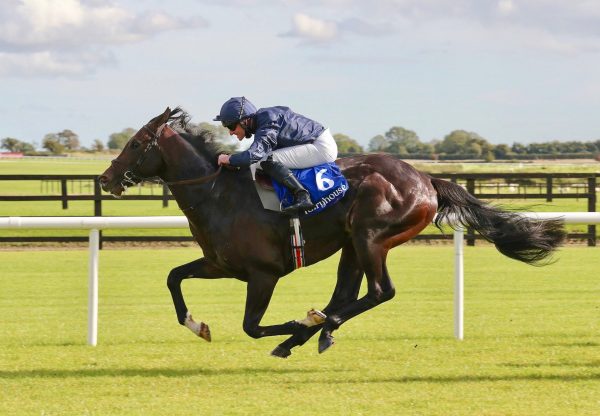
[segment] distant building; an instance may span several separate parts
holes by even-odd
[[[24,156],[22,152],[0,152],[0,158],[21,158]]]

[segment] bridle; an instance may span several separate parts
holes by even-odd
[[[123,173],[123,178],[120,183],[124,190],[141,182],[145,181],[157,183],[155,177],[145,177],[140,172],[140,168],[146,160],[151,150],[156,149],[161,150],[158,141],[161,136],[163,131],[168,125],[165,123],[160,126],[155,133],[147,124],[142,127],[151,137],[143,152],[134,164],[133,167],[127,170]],[[180,185],[199,184],[206,183],[214,179],[211,189],[212,190],[216,181],[216,177],[221,173],[222,168],[220,165],[216,172],[209,175],[196,178],[167,182],[163,181],[159,179],[159,183],[163,183],[170,186],[173,185]],[[117,159],[113,159],[110,164],[113,165],[124,162],[120,161]]]

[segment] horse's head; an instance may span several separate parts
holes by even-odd
[[[178,108],[172,111],[168,106],[162,114],[152,119],[137,132],[127,143],[117,158],[112,161],[110,166],[99,178],[103,190],[119,197],[127,188],[140,182],[145,178],[157,176],[164,164],[159,145],[159,141],[168,121],[172,119],[174,115],[182,111]]]

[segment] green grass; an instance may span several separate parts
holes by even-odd
[[[453,248],[410,245],[391,251],[387,262],[397,288],[397,298],[351,321],[335,333],[337,344],[323,355],[316,354],[316,338],[300,348],[287,360],[271,358],[268,353],[282,338],[249,339],[241,329],[246,285],[234,280],[186,280],[182,287],[193,316],[212,325],[213,343],[205,343],[177,324],[165,280],[170,268],[200,256],[198,249],[126,250],[103,250],[100,259],[99,346],[86,347],[87,303],[87,250],[0,252],[0,415],[166,415],[214,414],[443,415],[598,415],[600,411],[600,282],[595,271],[597,248],[569,247],[557,254],[558,263],[537,269],[506,259],[490,247],[466,248],[466,310],[465,341],[454,340],[452,314]],[[303,317],[307,308],[324,306],[335,284],[336,257],[281,279],[263,323],[272,324]]]
[[[45,174],[98,175],[108,168],[110,160],[116,156],[102,156],[104,157],[84,158],[72,158],[66,157],[62,158],[34,158],[12,159],[0,159],[0,174]]]
[[[553,172],[598,172],[600,164],[596,162],[584,163],[557,163],[547,164],[521,162],[513,163],[426,163],[409,161],[418,168],[432,173],[457,172],[469,173],[478,172],[545,172],[549,169]],[[29,159],[16,160],[0,159],[0,174],[24,174],[29,173],[50,174],[99,174],[108,168],[111,156],[97,160],[75,158]],[[89,216],[94,214],[93,201],[70,201],[68,210],[63,210],[60,201],[38,201],[34,202],[1,202],[0,207],[0,216]],[[170,201],[168,208],[162,208],[162,201],[137,201],[113,200],[102,202],[103,215],[113,216],[160,215],[182,215],[175,201]],[[587,211],[587,199],[556,199],[549,204],[544,199],[530,200],[499,200],[500,205],[519,210],[571,212]],[[26,195],[45,194],[60,195],[60,187],[58,183],[47,183],[43,184],[39,181],[0,181],[0,195]],[[103,233],[108,236],[126,235],[133,236],[188,236],[190,231],[183,229],[136,229],[134,230],[108,230]],[[35,236],[85,236],[88,232],[75,230],[29,230],[0,230],[0,236],[30,237]],[[147,184],[141,187],[130,188],[128,194],[150,194],[161,195],[162,191],[160,187]],[[70,185],[69,193],[92,193],[91,182],[78,185]],[[569,232],[587,232],[587,225],[568,225]],[[431,225],[422,233],[429,234],[436,233],[437,229]]]

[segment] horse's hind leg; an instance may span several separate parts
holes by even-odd
[[[361,284],[362,278],[364,273],[358,263],[355,251],[351,243],[348,243],[342,250],[340,261],[338,266],[336,287],[328,304],[322,311],[326,314],[333,313],[338,309],[347,304],[357,299]],[[322,324],[309,327],[303,326],[293,335],[275,348],[271,354],[278,357],[285,358],[291,354],[291,349],[304,344],[315,334],[321,329]]]
[[[375,244],[365,240],[359,240],[355,239],[355,246],[359,262],[364,269],[367,276],[368,286],[368,293],[363,297],[350,303],[335,311],[335,314],[329,315],[324,325],[319,340],[319,352],[322,353],[333,344],[332,332],[345,322],[350,319],[384,302],[393,298],[395,294],[395,289],[387,270],[385,263],[387,253],[387,249],[378,244]]]
[[[295,321],[290,321],[284,324],[265,326],[260,326],[260,322],[264,315],[268,306],[278,279],[277,277],[270,276],[262,274],[253,273],[247,284],[247,293],[244,318],[243,323],[243,329],[246,334],[253,338],[259,338],[267,336],[284,335],[294,334],[302,325]]]

